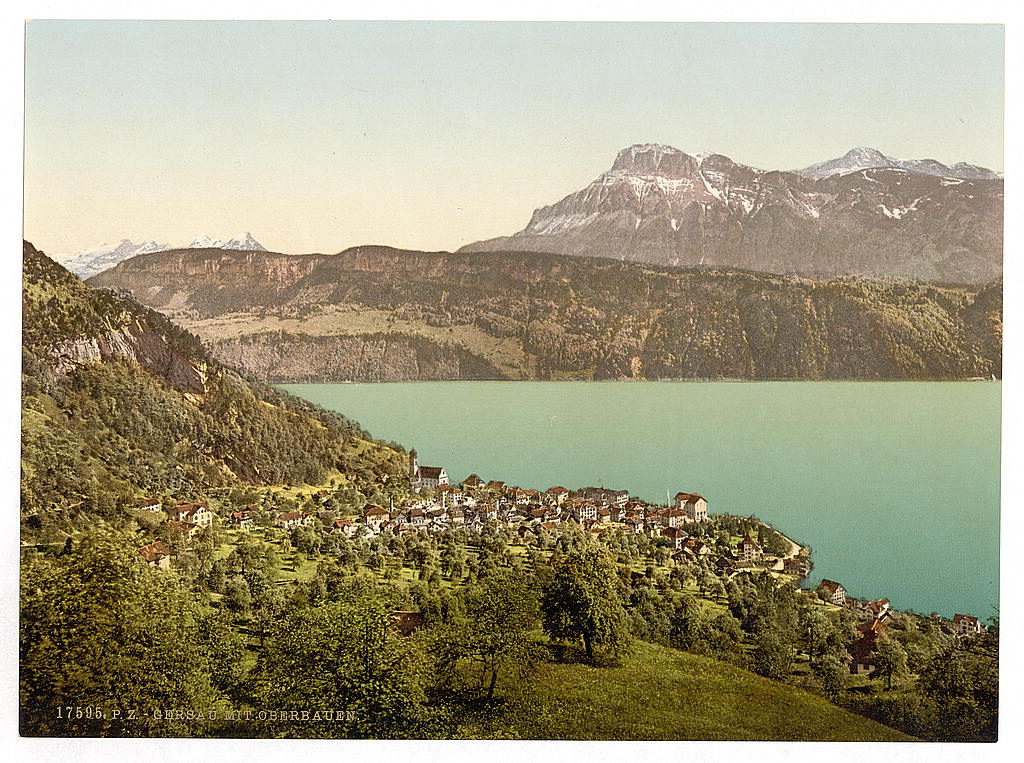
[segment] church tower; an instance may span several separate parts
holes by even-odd
[[[415,482],[419,476],[419,467],[417,451],[413,448],[409,453],[409,459],[410,479]]]

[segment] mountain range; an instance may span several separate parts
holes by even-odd
[[[364,245],[333,255],[298,255],[206,249],[158,252],[128,260],[90,279],[88,285],[123,290],[201,337],[214,358],[269,382],[405,381],[479,379],[966,379],[1001,375],[1002,285],[999,279],[982,287],[944,286],[903,280],[854,277],[820,280],[711,267],[680,268],[556,254],[507,251],[476,253],[423,252]]]
[[[865,147],[853,148],[841,157],[814,164],[795,173],[805,177],[819,179],[867,169],[886,168],[900,169],[913,173],[969,180],[1000,180],[1002,175],[989,169],[964,162],[949,166],[932,159],[903,160],[889,157],[876,149]]]
[[[226,239],[217,239],[204,234],[197,237],[184,246],[172,246],[161,244],[151,240],[137,244],[128,239],[123,239],[115,244],[104,243],[86,250],[57,258],[68,270],[84,279],[96,274],[125,260],[142,254],[173,249],[198,248],[213,248],[248,251],[268,251],[247,231],[246,233]]]
[[[675,266],[721,266],[822,279],[848,275],[893,276],[951,283],[982,283],[1002,275],[1003,180],[992,171],[962,163],[951,167],[929,160],[894,160],[873,149],[855,149],[842,157],[797,171],[767,171],[745,166],[717,153],[688,154],[661,144],[642,144],[621,150],[608,170],[584,188],[534,212],[527,226],[515,234],[468,244],[459,251],[540,251]]]

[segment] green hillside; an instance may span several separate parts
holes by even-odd
[[[374,441],[357,424],[246,377],[212,359],[195,337],[126,295],[89,287],[25,242],[23,295],[22,516],[26,538],[53,542],[99,516],[111,521],[123,516],[123,506],[145,495],[198,499],[210,490],[242,485],[323,484],[332,474],[366,495],[387,488],[406,489],[396,477],[406,472],[404,451]]]
[[[84,285],[26,242],[24,246],[20,651],[21,732],[33,736],[157,736],[393,738],[730,739],[892,740],[909,738],[824,700],[828,696],[848,707],[858,683],[846,674],[846,646],[854,636],[854,615],[831,608],[768,573],[717,571],[707,557],[673,555],[668,542],[622,528],[591,534],[572,521],[541,527],[526,540],[504,519],[436,527],[367,528],[362,516],[370,503],[401,506],[410,489],[402,446],[375,441],[355,423],[291,397],[213,360],[195,337],[128,296]],[[926,739],[988,740],[996,737],[998,631],[970,643],[967,655],[933,623],[918,618],[892,624],[891,664],[883,690],[878,682],[859,698],[858,711]],[[757,520],[719,515],[694,524],[692,533],[723,552]],[[164,520],[186,500],[209,504],[206,525]],[[234,710],[200,718],[163,715],[168,708]],[[341,713],[309,723],[297,716],[310,709]],[[80,704],[93,714],[71,718],[58,713]],[[155,512],[135,509],[142,497],[159,499]],[[250,509],[252,528],[234,521],[241,509]],[[269,709],[288,718],[259,717]]]
[[[850,741],[913,741],[912,737],[842,709],[820,697],[794,687],[762,677],[720,661],[644,642],[636,642],[634,652],[617,667],[593,667],[581,664],[545,662],[530,677],[510,687],[504,713],[479,727],[478,734],[540,739],[659,740],[781,740]]]

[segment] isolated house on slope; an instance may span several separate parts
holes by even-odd
[[[749,562],[758,560],[761,556],[761,548],[756,542],[747,535],[742,538],[737,547],[739,558],[743,561]]]
[[[138,548],[138,553],[148,565],[162,569],[170,569],[171,550],[160,540]]]
[[[978,618],[969,615],[961,614],[955,614],[953,620],[954,632],[957,637],[967,637],[977,635],[985,631],[985,627]]]

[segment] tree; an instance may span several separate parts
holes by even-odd
[[[147,566],[135,550],[136,543],[128,536],[105,532],[84,536],[71,555],[32,561],[23,570],[20,631],[21,657],[21,733],[42,736],[129,736],[194,735],[203,731],[204,722],[158,718],[156,711],[171,708],[210,708],[222,696],[212,687],[203,611],[173,574]],[[93,709],[92,717],[58,718],[57,708],[69,706]],[[136,718],[129,720],[129,710],[135,710]]]
[[[834,654],[828,654],[813,665],[812,670],[823,692],[829,699],[833,700],[842,692],[846,685],[845,675],[847,671],[842,660]]]
[[[764,629],[757,637],[752,655],[755,672],[766,677],[778,680],[786,676],[790,671],[793,654],[792,648],[787,644],[782,636],[774,629]]]
[[[538,601],[521,576],[512,570],[498,569],[467,591],[464,596],[465,615],[464,640],[467,656],[479,665],[480,673],[480,687],[486,686],[486,699],[492,700],[499,673],[506,670],[523,672],[529,665],[533,646],[527,632],[535,625],[538,615]]]
[[[246,578],[240,575],[235,575],[225,581],[222,602],[223,606],[232,611],[242,614],[248,614],[252,606],[252,595]]]
[[[699,607],[692,599],[684,598],[676,608],[670,622],[669,640],[672,646],[678,649],[701,654],[707,652],[707,645],[705,641],[708,629]]]
[[[893,678],[905,677],[908,673],[908,661],[907,652],[899,642],[893,639],[884,637],[879,639],[874,658],[875,662],[872,677],[885,677],[887,681],[887,690],[891,690]]]
[[[300,736],[399,737],[422,737],[430,730],[425,709],[425,662],[414,637],[403,638],[393,629],[391,617],[392,603],[373,581],[358,575],[339,595],[339,600],[319,606],[293,610],[272,624],[260,652],[253,683],[257,699],[267,707],[299,711],[322,707],[344,712],[344,718],[330,722],[311,721],[288,726],[288,733]],[[280,727],[270,733],[280,734]]]
[[[614,563],[605,550],[593,545],[584,545],[569,552],[557,563],[550,581],[544,590],[541,603],[544,630],[552,638],[573,641],[582,640],[588,661],[594,661],[595,646],[604,647],[613,658],[621,655],[628,647],[628,634],[626,614],[616,586],[617,575]]]
[[[818,607],[804,606],[799,609],[798,620],[801,637],[798,643],[802,645],[813,667],[820,658],[842,652],[852,636],[842,622],[838,620]]]

